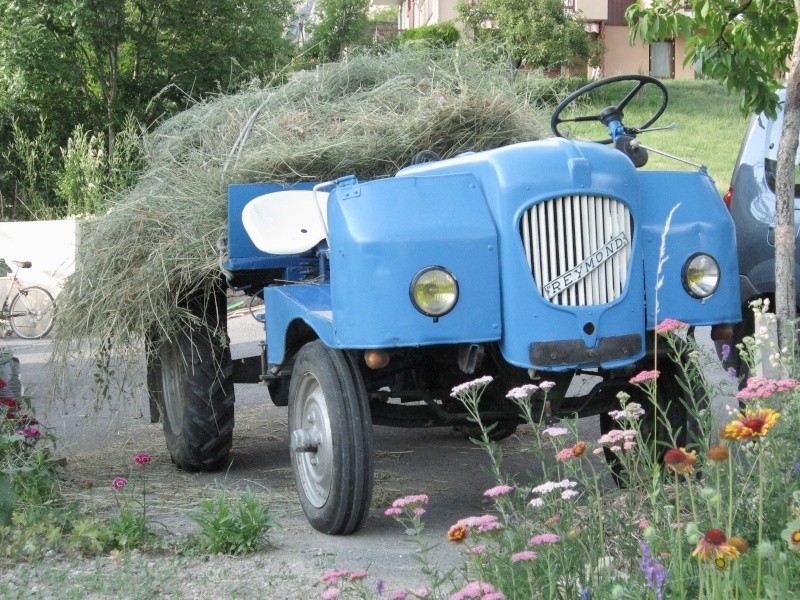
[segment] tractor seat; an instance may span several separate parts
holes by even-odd
[[[246,204],[242,213],[242,223],[253,244],[260,250],[269,254],[284,255],[302,253],[312,248],[327,237],[327,192],[315,192],[308,190],[286,190],[258,196]]]

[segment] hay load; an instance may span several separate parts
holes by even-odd
[[[478,52],[453,51],[405,51],[379,56],[362,56],[293,75],[284,85],[249,90],[203,102],[163,123],[144,140],[149,166],[136,185],[114,201],[110,212],[89,224],[79,252],[78,267],[60,297],[58,354],[71,356],[87,340],[119,353],[137,347],[148,331],[169,335],[192,317],[181,305],[181,297],[212,288],[225,256],[227,184],[269,181],[327,180],[354,173],[361,180],[392,175],[422,149],[432,149],[445,158],[464,151],[485,149],[546,136],[549,115],[544,112],[542,97],[553,98],[553,83],[531,78],[510,82],[505,67],[484,61]]]

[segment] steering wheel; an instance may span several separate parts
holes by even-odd
[[[599,80],[582,87],[570,95],[556,108],[551,120],[551,130],[558,137],[567,137],[558,130],[561,123],[598,121],[609,128],[609,138],[594,141],[604,144],[615,142],[619,136],[640,133],[655,122],[662,115],[668,104],[668,91],[662,82],[652,77],[643,75],[621,75]],[[579,98],[598,88],[623,81],[632,81],[635,85],[618,104],[604,108],[599,114],[560,119],[560,115],[565,109]],[[633,98],[648,85],[654,85],[661,94],[661,102],[655,114],[638,127],[631,128],[623,125],[624,110]]]

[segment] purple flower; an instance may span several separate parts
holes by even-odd
[[[590,587],[586,587],[581,593],[579,597],[579,600],[590,600],[592,593],[592,588]]]
[[[383,595],[384,588],[384,584],[385,585],[383,580],[378,580],[377,584],[376,585],[376,593],[379,597]]]
[[[799,462],[794,465],[794,474],[798,476],[800,476],[800,462]]]
[[[642,560],[641,569],[647,581],[647,586],[655,592],[656,600],[662,600],[663,596],[663,588],[667,573],[663,565],[651,556],[651,552],[649,546],[645,541],[641,541],[640,546],[642,553]]]
[[[726,361],[729,359],[730,355],[731,349],[730,345],[726,344],[723,344],[721,350],[722,361]]]
[[[737,370],[733,367],[731,367],[727,369],[727,373],[728,375],[731,379],[735,379],[738,375]]]

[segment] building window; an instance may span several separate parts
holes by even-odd
[[[661,42],[654,42],[649,45],[650,53],[650,75],[654,77],[665,78],[674,78],[674,41],[669,40]]]

